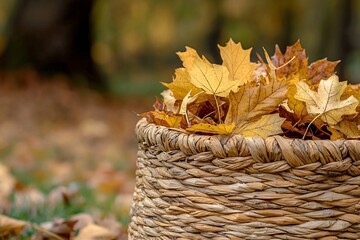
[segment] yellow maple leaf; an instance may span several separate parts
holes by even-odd
[[[192,84],[190,80],[190,76],[185,68],[179,68],[175,70],[175,77],[172,83],[166,83],[162,82],[162,84],[171,90],[175,99],[178,100],[183,100],[187,94],[191,89],[191,96],[192,96],[202,91],[202,90],[196,87]]]
[[[257,121],[253,121],[246,123],[242,124],[242,126],[234,131],[234,133],[244,135],[242,136],[249,137],[258,137],[265,138],[269,136],[278,134],[283,132],[281,128],[281,126],[285,120],[285,118],[281,118],[276,112],[275,114],[265,115],[264,115],[259,119]]]
[[[178,57],[179,56],[183,63],[183,65],[185,68],[189,68],[192,67],[195,59],[201,59],[198,54],[196,50],[190,47],[186,47],[186,51],[184,52],[177,52]]]
[[[281,102],[286,99],[285,94],[289,84],[285,81],[276,81],[274,80],[269,83],[270,84],[253,87],[241,86],[240,89],[237,93],[231,93],[229,97],[230,103],[229,110],[225,119],[225,123],[235,123],[238,128],[243,122],[256,119],[263,115],[269,114],[276,110]]]
[[[175,128],[179,127],[182,119],[182,116],[173,115],[169,115],[164,112],[158,112],[154,111],[152,113],[156,119],[155,123],[158,124],[167,126]],[[163,120],[166,124],[162,123]]]
[[[235,127],[235,124],[221,124],[215,125],[203,123],[198,123],[200,124],[195,124],[188,128],[186,130],[190,132],[202,133],[219,134],[231,134],[233,131]]]
[[[221,97],[227,97],[231,91],[236,92],[241,82],[237,81],[229,81],[229,73],[228,69],[224,66],[215,64],[211,64],[206,61],[202,59],[195,59],[192,66],[187,69],[191,78],[191,83],[197,87],[202,89],[205,93]]]
[[[250,56],[252,48],[247,49],[243,49],[241,43],[235,43],[231,38],[224,47],[219,45],[218,46],[220,50],[220,54],[223,60],[223,65],[226,66],[229,71],[229,81],[239,81],[241,85],[255,80],[254,79],[253,72],[259,65],[250,61]]]
[[[360,131],[357,124],[354,122],[345,119],[341,121],[336,125],[335,124],[334,128],[347,136],[347,138],[360,138]]]
[[[287,98],[288,98],[287,103],[288,107],[292,110],[296,118],[297,119],[301,119],[307,115],[308,113],[307,114],[305,103],[299,100],[294,97],[296,95],[297,89],[296,85],[291,85],[288,90],[286,94]]]
[[[340,99],[347,85],[347,82],[339,82],[338,76],[334,75],[327,80],[321,80],[317,92],[311,90],[308,84],[304,82],[300,82],[296,83],[297,91],[294,97],[299,100],[305,102],[307,111],[310,114],[316,115],[315,118],[320,117],[320,119],[327,123],[331,126],[335,125],[342,120],[345,115],[357,114],[356,108],[359,102],[353,95],[344,100]]]
[[[334,141],[339,139],[343,139],[344,138],[344,134],[342,132],[335,128],[328,126],[325,128],[331,133],[330,138],[330,140]]]

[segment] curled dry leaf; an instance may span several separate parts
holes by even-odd
[[[169,90],[165,90],[160,94],[163,96],[163,100],[166,107],[166,110],[171,112],[176,113],[178,112],[178,106],[176,106],[176,99],[174,98],[173,93],[172,91],[168,89]]]
[[[187,113],[187,105],[195,99],[190,98],[191,91],[191,89],[185,97],[184,97],[180,106],[179,114],[186,115]]]
[[[305,102],[308,113],[315,115],[317,117],[319,116],[323,121],[327,123],[331,126],[335,125],[342,120],[345,115],[350,115],[359,113],[355,110],[360,102],[353,96],[351,96],[344,100],[340,100],[341,96],[346,88],[347,84],[346,82],[339,82],[338,76],[334,75],[327,80],[321,80],[317,92],[312,91],[307,83],[302,82],[296,83],[297,91],[294,97],[299,100]]]

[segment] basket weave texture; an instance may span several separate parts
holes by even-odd
[[[245,138],[239,135],[231,136],[208,136],[182,133],[168,128],[149,124],[143,119],[137,124],[136,131],[139,142],[136,177],[136,184],[129,228],[129,239],[214,239],[218,240],[257,239],[360,239],[360,140],[355,140],[311,140],[289,139],[278,136],[263,138]]]

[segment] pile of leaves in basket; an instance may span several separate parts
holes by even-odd
[[[194,48],[186,47],[186,51],[177,53],[182,62],[183,67],[176,69],[174,78],[171,83],[161,83],[169,89],[162,92],[163,100],[157,99],[154,104],[154,110],[141,114],[148,122],[164,126],[187,133],[210,134],[240,134],[246,137],[260,137],[265,138],[272,135],[280,135],[290,138],[315,139],[328,139],[333,140],[345,138],[349,139],[360,138],[360,103],[360,85],[351,85],[344,81],[340,81],[334,70],[339,61],[334,62],[322,59],[309,64],[306,54],[299,41],[287,48],[284,54],[276,44],[275,53],[271,58],[264,48],[265,61],[258,53],[258,62],[250,62],[251,49],[243,49],[241,44],[230,39],[226,46],[219,46],[222,64],[211,64],[204,55],[200,57]]]

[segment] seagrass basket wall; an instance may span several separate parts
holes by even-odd
[[[163,127],[149,124],[143,119],[137,124],[136,131],[139,143],[136,178],[136,184],[129,228],[129,239],[214,239],[219,240],[254,239],[360,239],[360,140],[320,140],[316,141],[284,138],[279,136],[265,138],[245,138],[241,136],[220,136],[190,135]]]

